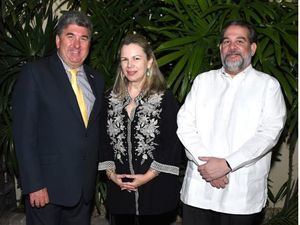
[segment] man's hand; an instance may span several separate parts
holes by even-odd
[[[214,180],[210,181],[211,186],[216,188],[218,189],[222,188],[223,190],[225,187],[229,182],[229,180],[227,176],[226,175],[224,176]]]
[[[212,181],[218,178],[222,177],[228,173],[229,173],[231,169],[228,166],[225,159],[221,158],[211,157],[199,157],[199,160],[207,162],[202,165],[198,166],[198,170],[203,179],[207,181],[208,182]]]
[[[29,193],[30,203],[32,207],[36,207],[38,208],[43,207],[47,204],[49,203],[49,198],[47,190],[47,188],[44,188],[35,192]]]

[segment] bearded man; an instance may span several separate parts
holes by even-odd
[[[223,67],[217,70],[212,70],[198,75],[193,82],[192,88],[178,114],[177,118],[178,128],[177,133],[179,138],[185,147],[188,162],[181,192],[181,199],[183,203],[183,225],[257,225],[261,219],[261,212],[266,203],[267,197],[267,178],[269,173],[272,148],[277,142],[285,123],[286,111],[284,100],[279,83],[274,77],[254,69],[251,64],[251,60],[256,51],[257,45],[257,34],[251,25],[243,21],[232,21],[226,25],[221,33],[220,51]]]

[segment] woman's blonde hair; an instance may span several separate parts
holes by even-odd
[[[127,93],[127,89],[128,81],[122,72],[121,68],[120,53],[123,46],[131,44],[136,44],[142,48],[146,55],[148,60],[153,59],[152,64],[148,71],[146,76],[146,80],[142,89],[145,95],[149,95],[160,92],[164,91],[166,88],[166,83],[164,78],[158,66],[155,56],[151,47],[147,40],[144,36],[137,34],[127,34],[120,44],[118,55],[119,55],[119,63],[117,71],[116,79],[113,87],[113,91],[116,95],[120,97],[124,97]]]

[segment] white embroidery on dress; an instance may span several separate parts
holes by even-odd
[[[137,144],[136,149],[134,149],[136,156],[141,156],[141,165],[148,159],[154,160],[153,151],[158,144],[154,142],[156,135],[160,134],[158,123],[162,109],[161,110],[160,106],[162,99],[163,93],[151,95],[140,101],[136,113],[135,117],[137,121],[135,128],[135,132],[134,139],[137,140]],[[125,140],[126,140],[124,120],[125,115],[122,112],[124,108],[128,103],[127,101],[121,100],[114,94],[112,92],[109,97],[109,104],[107,126],[107,131],[110,137],[114,152],[114,156],[120,163],[124,164],[122,158],[127,154],[126,149],[124,145]]]
[[[107,131],[110,137],[111,141],[111,146],[113,146],[114,154],[115,159],[119,160],[123,165],[122,156],[126,155],[126,150],[124,146],[124,141],[125,137],[124,132],[125,127],[123,122],[125,117],[122,113],[123,107],[124,109],[123,103],[115,94],[111,93],[109,97],[108,117],[107,124]]]
[[[160,133],[158,125],[158,119],[160,119],[160,114],[162,110],[160,109],[160,105],[162,98],[162,94],[155,94],[146,98],[142,103],[136,115],[138,119],[137,125],[135,126],[137,133],[135,137],[138,143],[138,145],[135,151],[137,152],[137,156],[142,156],[141,164],[143,164],[149,157],[154,160],[153,151],[158,144],[154,142],[155,137]]]

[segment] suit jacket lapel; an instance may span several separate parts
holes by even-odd
[[[84,126],[84,124],[79,107],[77,101],[76,97],[74,93],[71,85],[63,65],[57,54],[55,54],[49,59],[53,62],[50,62],[52,73],[56,82],[62,92],[62,98],[66,99],[66,104],[71,106],[72,109],[75,114]]]
[[[95,75],[89,70],[87,66],[84,66],[84,69],[88,80],[92,90],[95,97],[95,101],[93,105],[92,110],[89,117],[88,127],[91,124],[96,117],[96,116],[99,112],[100,107],[99,109],[100,104],[99,103],[101,96],[99,95],[99,91],[101,90],[97,90],[96,86],[95,85]]]

